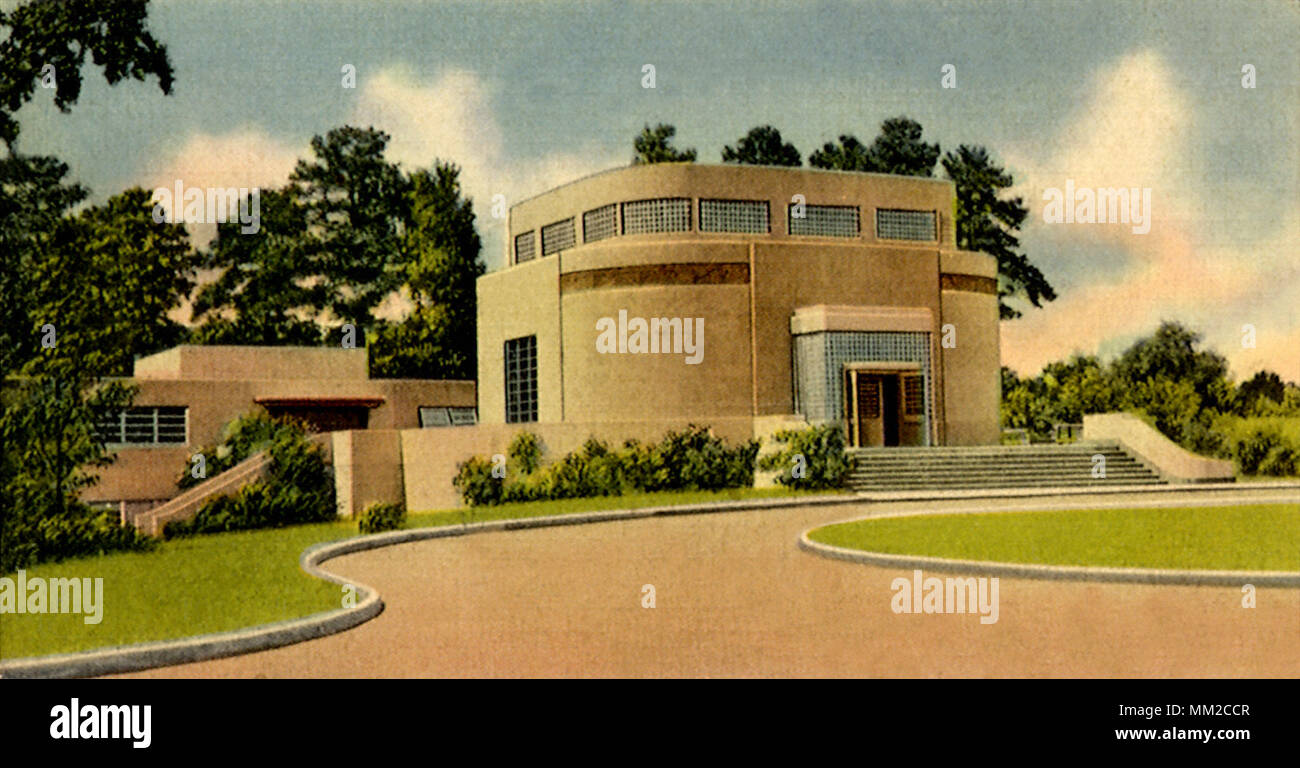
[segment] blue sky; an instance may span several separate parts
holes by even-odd
[[[1003,326],[1003,361],[1025,372],[1074,351],[1113,353],[1164,318],[1180,319],[1202,330],[1244,376],[1265,365],[1300,381],[1300,152],[1300,56],[1300,4],[1278,0],[1241,2],[573,3],[188,2],[153,2],[150,27],[168,47],[176,74],[175,93],[165,98],[153,82],[108,86],[95,74],[70,114],[58,114],[45,90],[20,112],[23,151],[58,154],[100,200],[130,185],[246,186],[280,184],[313,135],[347,123],[375,125],[393,134],[390,156],[413,168],[441,157],[459,163],[476,204],[490,268],[501,264],[501,222],[487,215],[492,194],[512,201],[597,170],[629,162],[632,138],[647,121],[676,124],[678,146],[697,148],[702,162],[719,162],[721,148],[757,124],[772,123],[806,155],[842,132],[870,141],[882,119],[905,113],[946,150],[965,142],[986,146],[1012,171],[1032,213],[1022,235],[1024,249],[1059,289],[1060,300]],[[1050,225],[1041,220],[1043,188],[1085,184],[1153,189],[1152,232],[1143,236],[1114,225]],[[939,87],[944,64],[956,66],[957,89]],[[341,88],[342,65],[356,66],[357,88]],[[642,65],[656,66],[656,88],[641,88]],[[1241,88],[1243,63],[1256,67],[1256,88]],[[1256,328],[1255,348],[1240,344],[1246,324]]]

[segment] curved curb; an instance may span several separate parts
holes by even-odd
[[[1224,571],[1041,565],[953,559],[916,555],[892,554],[840,547],[810,540],[808,533],[828,526],[822,523],[801,533],[798,544],[801,549],[819,556],[873,566],[902,569],[906,568],[1041,580],[1134,583],[1164,585],[1239,587],[1248,583],[1258,587],[1300,587],[1300,572],[1276,571]]]
[[[101,676],[202,661],[273,649],[334,634],[357,626],[379,615],[385,607],[376,589],[332,574],[320,567],[322,563],[344,555],[409,542],[489,532],[572,525],[663,516],[776,508],[805,505],[861,504],[866,500],[856,495],[844,494],[829,496],[791,496],[765,500],[745,500],[713,502],[702,504],[652,507],[501,520],[384,532],[311,546],[300,555],[300,568],[310,575],[332,583],[356,587],[362,600],[355,606],[270,624],[167,641],[148,642],[73,653],[23,658],[0,662],[0,678],[80,678]]]

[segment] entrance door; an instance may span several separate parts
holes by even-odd
[[[882,372],[850,369],[846,371],[844,384],[846,431],[851,446],[859,447],[900,445],[901,399],[900,374],[896,372]]]
[[[880,376],[882,413],[883,445],[888,446],[899,446],[899,376],[895,375]]]

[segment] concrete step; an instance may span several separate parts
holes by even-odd
[[[901,490],[979,488],[1060,487],[1155,484],[1161,482],[1157,474],[1123,449],[1118,443],[1103,441],[1060,445],[945,447],[932,448],[914,447],[849,449],[847,453],[854,458],[856,466],[846,479],[846,486],[855,490]],[[1099,454],[1105,458],[1106,478],[1093,478],[1094,457]]]

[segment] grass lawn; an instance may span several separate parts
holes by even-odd
[[[1300,571],[1300,504],[1257,505],[1179,508],[1082,510],[935,515],[858,521],[822,527],[809,534],[814,541],[843,547],[895,554],[908,554],[970,560],[1040,564],[1183,569]]]
[[[205,535],[163,542],[155,552],[119,553],[40,565],[27,570],[27,578],[103,578],[102,621],[96,625],[85,625],[82,614],[5,614],[0,617],[0,659],[68,652],[223,631],[296,618],[341,607],[341,588],[303,574],[297,560],[310,545],[358,536],[354,520],[276,529]],[[664,505],[786,496],[796,493],[783,488],[735,489],[717,492],[674,492],[502,505],[472,509],[472,522]],[[461,524],[463,509],[409,514],[407,528]]]

